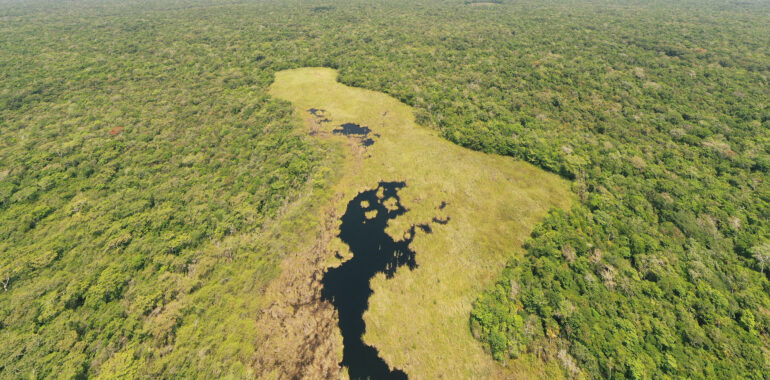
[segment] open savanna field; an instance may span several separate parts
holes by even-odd
[[[400,269],[393,279],[386,280],[383,273],[372,280],[373,295],[365,315],[366,327],[365,342],[378,348],[382,357],[392,366],[399,368],[415,378],[481,378],[502,376],[507,370],[493,360],[473,337],[469,328],[469,317],[472,304],[480,292],[494,282],[505,262],[513,255],[522,255],[521,247],[534,226],[550,208],[568,209],[575,199],[567,181],[528,164],[502,156],[477,152],[457,146],[439,137],[437,132],[417,125],[410,107],[385,94],[339,84],[336,70],[325,68],[302,68],[278,72],[270,90],[270,95],[292,102],[296,113],[316,138],[336,140],[348,146],[345,165],[334,169],[340,172],[341,178],[333,187],[338,196],[334,205],[339,215],[343,214],[349,200],[362,191],[375,188],[380,181],[402,181],[407,184],[399,193],[402,203],[409,211],[388,226],[387,232],[398,241],[411,225],[430,223],[433,218],[450,219],[446,225],[432,224],[432,233],[419,232],[411,246],[416,251],[417,269]],[[344,123],[353,123],[370,128],[374,144],[364,148],[357,139],[333,134],[333,129]],[[339,252],[344,257],[351,255],[340,239],[334,239],[328,252]],[[514,367],[518,374],[543,374],[544,369],[526,366]],[[331,121],[321,123],[310,109],[323,110],[323,117]],[[330,254],[328,264],[335,265],[334,256]]]

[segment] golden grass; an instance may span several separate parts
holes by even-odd
[[[398,239],[411,224],[429,222],[434,217],[451,217],[447,225],[432,224],[433,234],[419,233],[412,244],[419,267],[412,272],[403,267],[389,281],[380,275],[372,280],[373,295],[365,318],[367,329],[365,342],[378,348],[381,356],[393,367],[402,369],[415,379],[460,378],[487,378],[521,376],[543,376],[545,372],[529,358],[513,362],[505,368],[494,360],[471,335],[468,324],[472,304],[480,292],[493,283],[511,255],[522,254],[521,246],[534,226],[551,207],[568,208],[574,200],[567,181],[528,164],[505,157],[468,150],[440,138],[437,132],[417,125],[410,107],[383,93],[345,86],[337,82],[337,71],[325,68],[304,68],[278,72],[270,91],[272,95],[292,102],[310,129],[319,130],[308,108],[322,108],[332,122],[321,125],[319,134],[349,145],[347,163],[332,169],[342,171],[339,182],[333,185],[340,196],[335,198],[335,208],[341,216],[348,201],[360,191],[376,187],[379,181],[405,181],[407,185],[400,193],[402,202],[410,211],[388,226],[388,233]],[[370,127],[379,136],[373,146],[364,149],[349,138],[327,134],[335,127],[347,121]],[[335,238],[330,249],[349,255],[346,245]],[[448,202],[443,210],[437,209],[441,202]]]

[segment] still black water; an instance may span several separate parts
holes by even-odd
[[[333,134],[341,134],[347,136],[355,135],[360,136],[368,136],[371,131],[372,130],[368,127],[352,123],[346,123],[339,126],[339,127],[333,130]]]
[[[368,127],[352,123],[346,123],[341,125],[332,131],[332,133],[337,134],[348,136],[361,137],[361,143],[364,147],[368,147],[374,144],[375,140],[370,137],[371,129]],[[379,134],[374,134],[374,136],[379,137]]]
[[[391,279],[399,267],[406,266],[410,269],[416,268],[415,253],[409,246],[415,236],[415,226],[411,227],[405,239],[396,242],[384,231],[389,221],[408,211],[401,203],[398,192],[406,184],[402,182],[380,182],[377,188],[362,192],[349,202],[340,227],[339,238],[350,247],[353,257],[340,265],[327,271],[322,280],[322,298],[331,302],[339,313],[339,325],[343,338],[343,358],[341,364],[347,367],[351,379],[408,379],[406,373],[398,369],[391,370],[385,361],[379,357],[377,349],[364,343],[362,337],[366,329],[363,314],[368,308],[368,301],[373,292],[370,286],[370,279],[381,272]],[[431,232],[428,225],[418,225],[424,232]],[[366,217],[366,213],[377,213],[371,219]],[[389,208],[384,205],[388,202],[396,205]],[[378,198],[378,191],[382,196]]]

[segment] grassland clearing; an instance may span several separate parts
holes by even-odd
[[[432,224],[432,233],[418,232],[411,246],[415,250],[418,267],[414,270],[399,270],[392,279],[385,281],[384,275],[378,275],[370,282],[374,292],[364,317],[366,324],[365,342],[376,347],[390,366],[400,368],[414,378],[473,378],[499,376],[511,371],[521,374],[544,374],[545,369],[529,366],[527,357],[505,368],[496,363],[473,338],[468,328],[468,319],[473,301],[480,291],[492,283],[509,257],[521,253],[521,246],[533,227],[551,207],[568,208],[574,200],[568,182],[528,164],[506,157],[467,150],[442,139],[437,132],[417,125],[410,107],[383,93],[345,86],[337,81],[337,71],[327,68],[304,68],[278,72],[270,91],[272,96],[291,101],[309,128],[322,139],[333,139],[349,146],[347,163],[333,170],[340,170],[339,181],[333,185],[335,194],[333,207],[338,215],[343,214],[349,200],[362,191],[375,188],[380,181],[404,181],[407,185],[400,191],[402,204],[410,211],[388,224],[387,232],[397,240],[412,226],[429,222],[435,217],[450,222]],[[357,139],[332,134],[333,130],[346,122],[370,128],[375,137],[374,144],[365,148]],[[328,252],[338,252],[339,256],[330,255],[327,264],[334,267],[351,255],[347,247],[338,237],[329,242]],[[321,109],[329,122],[319,123],[309,109]]]

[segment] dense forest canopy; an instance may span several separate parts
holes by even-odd
[[[522,256],[511,246],[511,261],[496,286],[480,296],[469,319],[470,328],[501,363],[524,354],[561,362],[565,374],[599,378],[767,378],[770,368],[770,185],[770,4],[762,1],[509,1],[481,6],[460,1],[313,2],[159,1],[0,1],[0,305],[0,377],[164,376],[248,376],[255,334],[248,320],[259,308],[259,292],[275,273],[282,251],[262,232],[298,195],[322,186],[327,153],[299,133],[289,105],[265,95],[275,71],[307,65],[339,68],[343,83],[389,93],[415,108],[417,121],[462,146],[518,158],[573,180],[580,204],[569,210],[554,210],[536,229]]]

